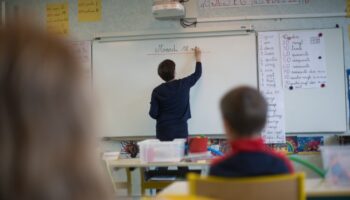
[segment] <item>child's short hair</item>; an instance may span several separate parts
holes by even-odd
[[[175,75],[175,64],[172,60],[168,59],[166,59],[159,64],[158,69],[158,73],[161,78],[166,82],[174,79]]]
[[[267,109],[268,109],[266,101],[259,91],[253,88],[245,86],[241,86],[230,91],[222,98],[221,103],[221,109],[222,115],[224,119],[237,135],[241,136],[249,136],[261,132],[265,125],[267,114]]]

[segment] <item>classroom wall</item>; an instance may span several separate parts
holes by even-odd
[[[77,17],[77,0],[9,0],[7,3],[7,8],[9,15],[14,14],[14,11],[17,5],[18,10],[29,9],[33,11],[41,24],[45,25],[46,3],[54,3],[69,2],[69,14],[70,32],[73,37],[82,40],[94,38],[93,37],[95,33],[110,32],[124,32],[150,30],[179,29],[180,25],[176,22],[160,21],[154,19],[151,12],[152,0],[102,0],[102,20],[99,22],[79,23]]]
[[[172,30],[181,30],[182,28],[178,21],[161,21],[154,19],[151,12],[152,0],[102,0],[102,5],[103,13],[101,22],[83,23],[78,23],[77,16],[77,0],[68,0],[69,4],[69,11],[70,33],[76,40],[83,40],[92,39],[96,33],[111,33],[136,32]],[[309,4],[267,7],[264,6],[245,8],[198,9],[197,0],[191,0],[186,4],[187,12],[189,17],[197,17],[201,19],[226,19],[247,16],[257,16],[264,17],[274,15],[289,15],[290,17],[304,15],[344,13],[345,10],[346,0],[306,0]],[[197,27],[211,27],[214,31],[217,26],[248,25],[253,25],[257,31],[274,30],[297,29],[328,28],[333,28],[338,24],[343,28],[344,36],[345,64],[346,68],[350,68],[350,44],[348,34],[348,24],[350,24],[349,18],[339,17],[324,17],[322,18],[275,19],[261,20],[247,20],[224,22],[200,23]],[[16,10],[20,11],[29,10],[36,15],[35,19],[39,21],[42,26],[45,26],[45,15],[46,3],[59,2],[66,2],[66,0],[7,0],[7,12],[8,16],[14,15]],[[115,150],[121,148],[118,142],[109,141],[102,143],[102,150]],[[308,160],[313,162],[321,167],[321,160],[319,155],[302,156]],[[327,135],[326,140],[327,145],[335,143],[335,138],[331,135]],[[308,176],[316,176],[308,172]]]

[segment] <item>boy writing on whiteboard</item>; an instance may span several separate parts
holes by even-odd
[[[171,141],[176,138],[188,138],[188,130],[187,121],[191,116],[189,99],[191,86],[194,86],[201,76],[202,71],[201,58],[201,51],[197,46],[194,50],[196,62],[195,72],[192,74],[182,79],[175,79],[175,63],[171,60],[168,59],[161,62],[158,67],[158,74],[165,82],[156,87],[152,93],[149,113],[152,118],[157,120],[156,129],[156,136],[161,141]]]
[[[213,161],[210,170],[209,174],[213,176],[232,177],[254,176],[293,173],[293,168],[287,157],[274,151],[265,145],[260,133],[265,126],[267,115],[267,104],[263,96],[256,89],[248,87],[239,87],[228,92],[221,100],[221,111],[224,123],[225,132],[231,145],[231,150],[228,154]]]

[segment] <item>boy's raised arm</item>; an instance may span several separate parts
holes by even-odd
[[[195,46],[194,53],[195,51],[196,67],[195,72],[193,73],[189,76],[185,78],[184,79],[185,83],[189,85],[191,87],[198,81],[201,76],[202,72],[201,56],[201,52],[200,48],[196,47]]]

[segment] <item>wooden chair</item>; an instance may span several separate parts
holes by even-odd
[[[297,174],[285,175],[279,175],[258,177],[236,178],[203,177],[196,174],[189,174],[188,178],[189,184],[190,195],[194,195],[223,200],[239,199],[240,200],[305,200],[304,181],[304,173],[295,173]]]
[[[124,182],[119,181],[115,180],[114,175],[113,177],[114,171],[116,169],[112,169],[110,168],[108,160],[104,160],[104,162],[105,168],[111,182],[114,192],[116,192],[121,189],[126,189],[127,191],[128,196],[131,196],[132,194],[131,176],[131,172],[129,168],[121,168],[118,170],[125,170],[126,176],[126,181]]]

